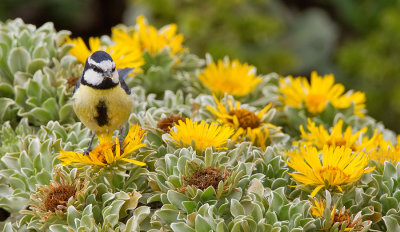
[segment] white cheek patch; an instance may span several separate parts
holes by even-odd
[[[102,83],[103,79],[102,75],[98,73],[91,69],[89,69],[85,71],[84,78],[88,83],[94,86],[100,85]]]

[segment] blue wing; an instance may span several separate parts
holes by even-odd
[[[75,92],[79,87],[81,82],[82,77],[80,77],[77,81],[73,90],[72,95],[73,96]]]
[[[119,80],[121,84],[121,86],[128,95],[132,94],[131,93],[130,89],[129,88],[125,82],[124,80],[133,70],[133,68],[125,68],[123,69],[117,69],[119,77]]]

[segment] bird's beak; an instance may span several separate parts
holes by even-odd
[[[104,76],[107,77],[112,78],[113,76],[112,72],[108,71],[104,73]]]

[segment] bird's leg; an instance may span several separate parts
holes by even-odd
[[[124,135],[125,125],[121,126],[121,127],[119,131],[119,141],[121,152],[122,154],[123,152],[124,148],[123,150]]]
[[[88,155],[89,153],[92,149],[91,148],[95,135],[94,131],[93,133],[92,131],[92,136],[88,146],[87,148],[83,153],[83,155]]]
[[[122,125],[119,131],[119,142],[121,146],[121,148],[124,140],[124,136],[125,126],[124,124],[123,127]]]

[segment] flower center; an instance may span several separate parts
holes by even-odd
[[[330,146],[346,146],[347,142],[344,138],[333,138],[326,143]]]
[[[229,115],[234,116],[236,116],[239,122],[239,127],[244,128],[242,129],[253,128],[251,129],[257,128],[259,127],[261,123],[259,118],[258,118],[254,112],[244,109],[238,109],[236,110],[232,110],[229,114]]]
[[[314,114],[322,112],[324,110],[327,99],[326,95],[324,94],[308,94],[306,98],[306,105],[309,112]]]
[[[341,184],[346,183],[346,182],[350,177],[351,176],[343,172],[343,170],[338,168],[339,167],[333,167],[327,166],[329,167],[323,167],[323,168],[319,170],[319,176],[323,178],[321,179],[328,181],[329,185],[332,186],[340,185]]]
[[[106,143],[100,144],[95,148],[91,152],[91,154],[95,155],[102,163],[107,164],[107,162],[105,158],[105,151],[112,150],[113,148],[113,144],[108,142]],[[114,150],[115,152],[115,147]]]
[[[75,195],[76,191],[74,186],[72,185],[62,185],[55,187],[51,188],[51,190],[47,195],[44,202],[45,208],[48,211],[53,211],[53,212],[61,208],[59,207],[62,206],[66,207],[69,198]]]

